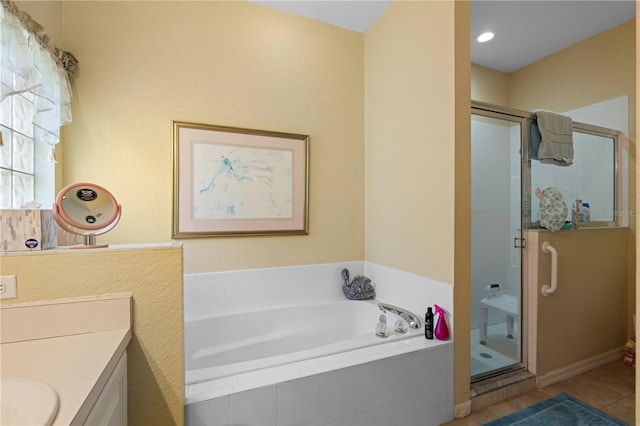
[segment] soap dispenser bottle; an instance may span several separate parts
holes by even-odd
[[[428,307],[425,316],[425,338],[430,340],[433,339],[434,335],[433,331],[434,331],[433,327],[434,315],[431,307]]]
[[[584,222],[589,222],[591,219],[590,211],[590,207],[589,203],[585,202],[582,203],[581,214],[581,221]]]
[[[576,200],[574,205],[572,209],[572,215],[571,222],[573,226],[575,229],[579,229],[580,227],[581,218],[582,200],[578,199],[579,200]]]

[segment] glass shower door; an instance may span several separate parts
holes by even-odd
[[[523,130],[527,122],[519,117],[473,109],[472,114],[471,141],[472,235],[471,266],[471,381],[478,381],[522,366],[521,288],[522,226],[522,170]]]

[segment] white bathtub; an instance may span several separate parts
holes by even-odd
[[[219,315],[185,321],[185,376],[187,385],[225,378],[245,373],[351,351],[362,348],[389,343],[413,337],[423,337],[423,329],[412,329],[406,334],[398,334],[392,331],[397,317],[386,313],[390,336],[386,338],[375,337],[375,331],[381,311],[377,308],[377,301],[349,301],[345,300],[313,305],[289,307],[226,315]]]
[[[342,293],[340,271],[346,267],[354,274],[366,275],[376,282],[377,299],[409,310],[421,317],[433,302],[450,310],[452,306],[452,286],[370,263],[347,262],[336,264],[323,264],[185,275],[184,286],[185,382],[185,417],[187,426],[243,424],[247,425],[326,424],[349,420],[353,424],[389,424],[389,418],[412,418],[412,424],[436,425],[453,419],[453,341],[426,340],[422,329],[384,339],[374,336],[380,313],[376,301],[347,301]],[[393,330],[397,316],[387,314],[389,330]]]

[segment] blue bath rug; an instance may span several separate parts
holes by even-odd
[[[485,424],[485,426],[505,426],[509,425],[526,426],[604,426],[614,425],[627,426],[627,424],[604,412],[589,405],[563,392],[553,397],[510,414],[506,416]]]

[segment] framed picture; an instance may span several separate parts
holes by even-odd
[[[277,235],[308,234],[308,193],[309,135],[303,135],[181,122],[173,122],[174,160],[173,238],[190,238],[220,236]]]

